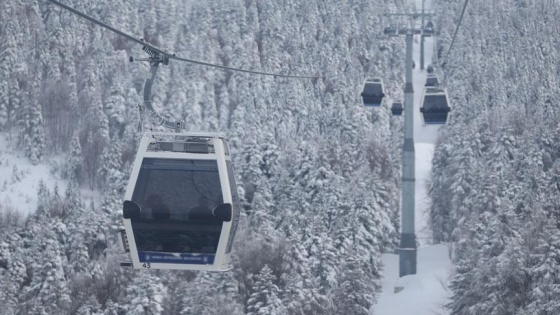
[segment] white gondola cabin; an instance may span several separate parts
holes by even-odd
[[[391,111],[394,116],[401,116],[403,111],[403,106],[402,102],[398,101],[400,102],[393,102],[392,106],[391,107]]]
[[[239,203],[227,140],[219,134],[205,133],[147,133],[142,138],[127,188],[123,208],[123,216],[124,230],[121,234],[125,250],[129,252],[131,260],[130,265],[137,268],[225,271],[230,269],[230,256],[234,238],[239,220]]]
[[[422,98],[420,111],[422,115],[423,119],[424,125],[439,125],[446,124],[448,120],[450,110],[447,93],[445,89],[434,87],[428,87],[424,89]]]
[[[361,94],[363,100],[364,106],[373,107],[377,107],[381,106],[384,95],[385,97],[384,90],[384,86],[382,80],[379,78],[373,78],[369,79],[366,79],[364,83],[363,90]]]

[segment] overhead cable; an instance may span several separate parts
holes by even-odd
[[[146,46],[170,59],[174,59],[180,61],[205,66],[228,70],[253,74],[278,77],[308,79],[322,79],[336,77],[339,75],[320,76],[304,75],[291,75],[256,71],[219,65],[210,63],[177,56],[150,44],[144,40],[136,38],[113,27],[62,3],[55,0],[48,0],[48,1],[98,25],[139,44]]]
[[[464,6],[463,6],[459,21],[455,30],[455,32],[451,43],[443,62],[441,67],[444,68],[445,65],[448,59],[450,52],[453,47],[459,28],[460,28],[463,17],[468,3],[468,0],[465,0]]]

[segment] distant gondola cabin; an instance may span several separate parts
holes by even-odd
[[[428,65],[427,69],[426,67],[427,73],[428,73],[430,74],[434,72],[434,68],[433,65]]]
[[[168,133],[149,133],[142,137],[125,196],[123,208],[123,223],[125,228],[122,235],[124,245],[131,258],[131,265],[136,268],[224,271],[230,269],[230,259],[233,242],[239,219],[239,202],[227,140],[222,135],[205,133],[196,134]]]
[[[394,27],[390,26],[384,28],[384,34],[391,37],[394,37],[399,35],[398,29]]]
[[[433,74],[428,74],[426,80],[425,86],[428,87],[438,87],[439,85],[439,81],[437,75]]]
[[[394,116],[401,116],[403,111],[403,106],[402,102],[393,102],[392,106],[391,107],[391,111]]]
[[[433,22],[430,21],[429,20],[423,29],[422,32],[422,36],[424,37],[428,37],[433,35],[434,33],[434,27]]]
[[[377,107],[381,106],[383,99],[384,95],[384,86],[382,80],[379,78],[372,78],[370,79],[366,79],[364,83],[363,90],[361,94],[363,101],[364,106],[371,107]]]
[[[422,98],[420,111],[423,119],[424,125],[439,125],[446,124],[448,120],[449,116],[450,108],[447,93],[445,89],[432,87],[426,87],[424,91]]]

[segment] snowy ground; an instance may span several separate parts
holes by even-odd
[[[430,245],[430,233],[427,226],[426,210],[429,206],[429,200],[427,194],[427,182],[431,169],[431,164],[439,126],[423,127],[419,109],[424,85],[426,78],[426,72],[420,70],[420,49],[419,36],[416,36],[414,46],[414,59],[417,66],[413,72],[414,100],[415,173],[416,180],[415,191],[415,226],[417,239],[421,245],[418,249],[417,274],[399,278],[399,260],[397,254],[384,254],[382,258],[384,265],[382,291],[378,298],[378,302],[371,308],[371,314],[380,315],[425,315],[448,314],[443,307],[448,301],[449,295],[446,289],[451,268],[448,249],[446,245]],[[432,62],[433,38],[426,38],[424,43],[425,49],[425,67]],[[421,8],[421,0],[415,0],[417,8]],[[425,8],[430,9],[430,1],[426,1]],[[403,289],[395,294],[397,287]]]
[[[62,193],[66,188],[66,184],[50,172],[50,166],[46,163],[41,163],[37,165],[32,165],[28,158],[25,157],[23,152],[15,149],[13,143],[17,140],[10,141],[7,135],[3,133],[0,136],[0,208],[5,210],[10,209],[19,212],[25,216],[35,211],[37,206],[37,195],[39,184],[41,180],[52,190],[57,184],[59,189]]]
[[[54,190],[56,186],[62,195],[67,189],[67,181],[60,178],[58,170],[64,161],[60,158],[50,156],[46,158],[37,165],[33,165],[21,150],[16,149],[15,145],[17,138],[6,133],[0,133],[0,213],[7,210],[15,211],[25,217],[36,210],[38,202],[37,192],[41,181],[43,181],[48,189]],[[102,197],[98,191],[82,188],[80,191],[82,200],[84,204],[88,205],[92,202],[97,205]]]
[[[442,315],[448,313],[442,306],[448,302],[449,295],[445,287],[448,277],[450,265],[448,257],[448,249],[446,245],[436,245],[422,246],[418,248],[418,257],[417,274],[399,278],[399,274],[398,255],[392,254],[387,254],[383,255],[384,271],[384,277],[382,285],[382,292],[378,297],[378,303],[373,306],[371,314],[380,315]],[[395,287],[403,287],[402,291],[395,293]]]

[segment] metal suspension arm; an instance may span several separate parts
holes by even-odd
[[[166,128],[175,129],[175,131],[179,132],[184,129],[184,122],[178,121],[175,122],[164,119],[163,117],[156,112],[152,105],[151,95],[151,91],[154,80],[160,63],[167,65],[169,60],[168,56],[161,54],[157,51],[150,49],[152,48],[144,45],[143,50],[151,56],[146,60],[150,62],[150,69],[148,77],[146,79],[144,87],[144,104],[147,110],[148,110],[149,116],[153,123],[166,127]],[[131,61],[135,60],[132,57],[130,60]]]

